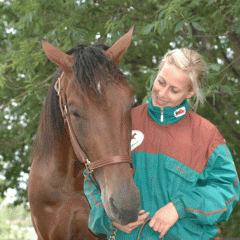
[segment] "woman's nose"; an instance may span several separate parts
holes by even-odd
[[[167,93],[168,89],[166,88],[161,88],[159,91],[159,97],[165,97]]]

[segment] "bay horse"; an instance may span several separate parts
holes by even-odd
[[[39,240],[98,239],[102,236],[95,236],[88,228],[88,219],[90,211],[90,206],[85,196],[83,187],[84,181],[83,172],[85,168],[84,163],[88,168],[90,175],[96,179],[99,186],[104,207],[108,216],[113,220],[123,225],[137,220],[140,208],[140,194],[133,180],[131,165],[130,147],[131,135],[131,107],[134,102],[133,93],[124,75],[117,66],[122,56],[130,45],[134,27],[109,48],[101,44],[88,46],[81,44],[65,53],[55,47],[45,40],[41,39],[43,49],[48,58],[59,66],[59,75],[53,82],[47,95],[40,118],[40,122],[33,150],[33,161],[31,166],[28,187],[28,194],[33,224]]]

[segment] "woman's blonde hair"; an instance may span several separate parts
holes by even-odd
[[[201,88],[201,82],[204,76],[206,68],[206,65],[204,60],[202,56],[196,52],[196,51],[185,48],[179,48],[181,49],[177,49],[167,52],[161,61],[159,67],[159,72],[163,67],[165,63],[167,63],[172,64],[178,68],[186,72],[190,79],[192,84],[192,90],[195,92],[196,96],[196,101],[193,107],[194,110],[196,110],[199,104],[199,101],[202,105],[204,101],[204,97]]]

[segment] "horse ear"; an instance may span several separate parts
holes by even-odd
[[[124,53],[128,48],[131,42],[132,37],[135,26],[135,25],[123,36],[110,48],[106,51],[104,51],[104,54],[109,58],[110,58],[117,66],[120,61],[121,58]]]
[[[66,54],[54,46],[44,39],[40,38],[41,43],[45,53],[50,60],[54,62],[59,66],[62,71],[66,73],[72,71],[72,66],[74,61],[74,57],[75,56]]]

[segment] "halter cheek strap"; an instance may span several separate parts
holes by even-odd
[[[62,92],[61,84],[61,77],[62,79],[64,72],[58,79],[55,84],[55,89],[58,94],[59,98],[59,105],[61,110],[65,125],[66,130],[69,136],[77,157],[80,161],[86,165],[88,162],[86,154],[83,151],[80,147],[80,146],[77,140],[70,123],[70,119],[68,107],[66,102],[65,95],[60,93]]]

